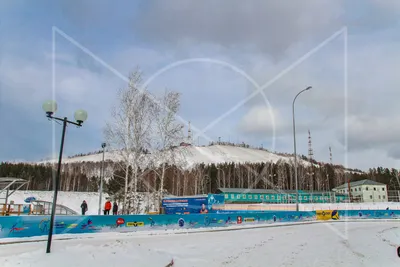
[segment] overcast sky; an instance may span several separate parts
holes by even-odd
[[[89,117],[83,128],[69,127],[66,140],[65,155],[98,150],[103,139],[102,129],[115,102],[115,91],[125,85],[123,78],[138,66],[142,69],[150,91],[156,93],[167,88],[182,92],[182,108],[179,115],[186,120],[190,120],[196,129],[205,129],[198,139],[202,145],[218,139],[244,142],[278,151],[292,153],[293,147],[291,106],[294,97],[299,91],[311,85],[313,89],[302,94],[296,101],[296,117],[298,153],[307,154],[307,130],[311,130],[315,159],[329,162],[329,146],[332,147],[334,162],[355,168],[366,169],[377,166],[400,167],[400,118],[398,65],[400,61],[400,2],[395,0],[366,0],[344,1],[336,0],[272,1],[207,1],[119,1],[117,5],[107,1],[72,0],[58,1],[43,0],[33,1],[4,0],[0,4],[0,123],[0,160],[38,160],[52,155],[59,142],[61,127],[56,125],[54,143],[52,124],[47,121],[41,108],[42,102],[53,97],[52,82],[52,35],[53,31],[56,61],[54,71],[55,98],[59,107],[58,116],[72,116],[75,109],[82,108],[88,111]]]

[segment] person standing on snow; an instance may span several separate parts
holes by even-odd
[[[110,200],[107,200],[106,204],[105,202],[104,215],[109,215],[111,208],[112,208],[112,204],[111,204]]]
[[[88,206],[85,200],[83,200],[83,201],[80,207],[81,207],[82,215],[85,215],[86,211],[87,213],[88,207]]]
[[[113,208],[113,215],[117,215],[118,213],[118,205],[116,201],[114,201]]]

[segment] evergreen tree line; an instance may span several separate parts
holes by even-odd
[[[295,186],[293,167],[289,162],[279,161],[275,163],[244,163],[203,164],[199,164],[192,169],[184,170],[180,169],[175,166],[167,166],[165,172],[164,193],[174,195],[189,195],[213,193],[219,188],[250,188],[261,189],[294,190]],[[374,168],[365,173],[347,171],[329,164],[325,164],[318,167],[299,165],[298,172],[299,190],[328,191],[348,181],[354,181],[368,179],[387,184],[389,190],[400,190],[399,175],[398,170],[380,167]],[[66,191],[95,192],[98,190],[101,173],[101,162],[79,162],[63,164],[59,190]],[[2,162],[0,166],[0,177],[14,177],[29,180],[26,190],[52,190],[52,183],[56,168],[56,164],[40,164],[12,163]],[[109,161],[105,161],[105,179],[104,188],[106,192],[112,195],[121,195],[124,187],[126,171],[120,168],[121,164]],[[148,169],[139,171],[138,192],[155,192],[160,191],[160,169]]]

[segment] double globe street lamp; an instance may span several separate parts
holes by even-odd
[[[83,110],[77,110],[74,115],[75,121],[77,122],[69,121],[67,117],[61,118],[52,115],[57,111],[57,102],[50,100],[43,103],[42,107],[46,114],[47,118],[58,121],[60,121],[63,123],[63,127],[60,148],[58,164],[56,177],[53,181],[54,190],[54,194],[52,206],[51,216],[49,229],[47,245],[46,253],[50,253],[53,230],[54,224],[54,220],[56,209],[56,205],[58,192],[59,188],[61,167],[62,157],[65,135],[67,124],[72,124],[78,127],[81,127],[83,123],[88,118],[87,112]]]

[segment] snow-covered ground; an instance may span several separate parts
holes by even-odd
[[[177,148],[183,150],[181,155],[183,160],[186,162],[188,167],[201,163],[209,164],[213,163],[217,164],[227,162],[243,163],[247,162],[252,163],[271,162],[275,163],[280,160],[288,162],[294,158],[282,156],[263,150],[248,148],[219,145],[212,145],[214,146],[199,147],[197,146],[183,147]],[[84,162],[97,162],[102,161],[102,153],[85,156],[77,157],[63,159],[63,163]],[[117,154],[109,152],[105,152],[105,160],[115,160],[119,158]],[[299,163],[306,165],[310,164],[309,162],[299,159]],[[40,162],[41,163],[52,162],[52,160]]]
[[[367,222],[323,222],[297,225],[289,224],[285,226],[229,231],[164,235],[146,235],[134,233],[126,234],[99,234],[84,238],[75,237],[75,239],[53,241],[52,254],[45,254],[46,242],[1,245],[0,254],[1,267],[28,266],[34,267],[91,266],[116,266],[165,267],[173,258],[175,267],[183,266],[187,267],[204,266],[210,267],[217,266],[256,266],[346,266],[352,267],[361,266],[400,266],[400,259],[395,251],[400,243],[400,226],[398,222],[372,220]]]
[[[94,215],[98,214],[99,200],[99,193],[93,192],[67,192],[59,191],[57,199],[57,203],[65,206],[73,210],[79,214],[81,213],[80,205],[84,199],[88,204],[88,215]],[[9,197],[8,202],[12,201],[16,204],[26,204],[24,200],[29,197],[34,197],[38,200],[47,201],[52,201],[54,192],[52,191],[27,191],[19,190]],[[103,205],[106,200],[107,194],[102,194],[103,202]],[[5,192],[0,193],[0,197],[5,197]]]

